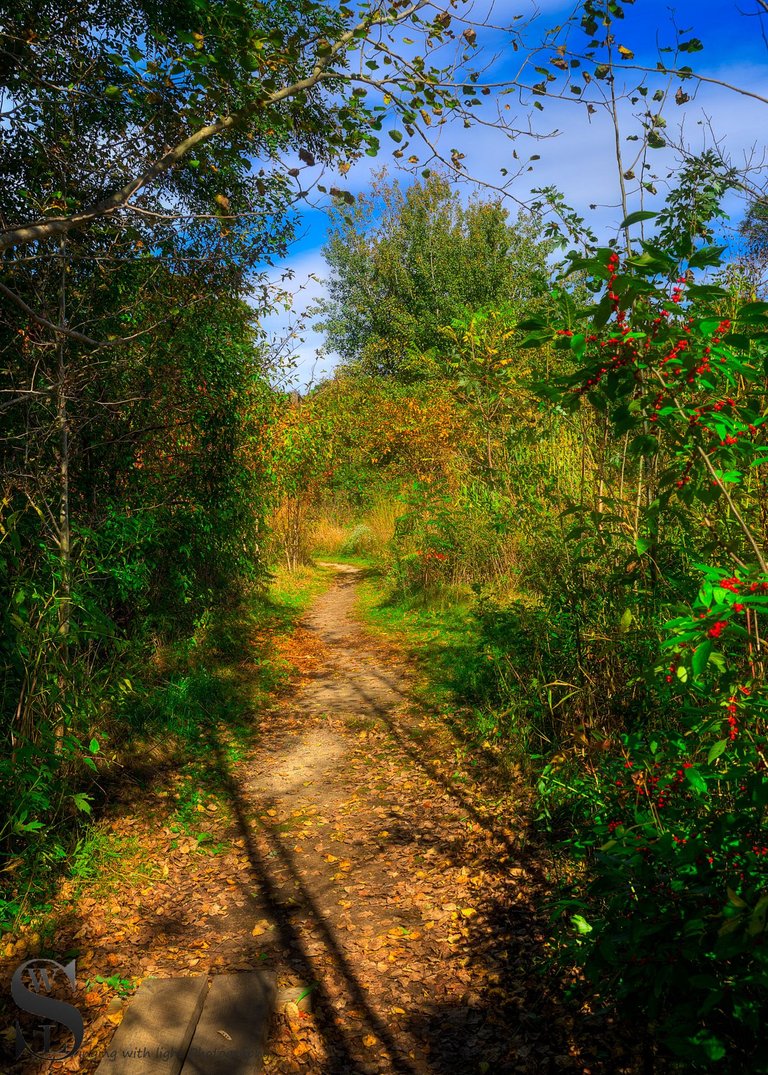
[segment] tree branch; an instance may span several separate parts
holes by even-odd
[[[23,299],[4,284],[0,283],[0,294],[4,295],[24,312],[36,323],[58,334],[95,348],[101,348],[113,345],[95,340],[83,334],[56,324],[36,313]]]
[[[193,149],[219,135],[244,125],[257,111],[274,106],[313,88],[328,75],[329,66],[361,32],[369,33],[374,26],[401,23],[426,6],[429,0],[416,0],[408,8],[398,13],[396,19],[383,15],[364,19],[338,37],[326,55],[318,57],[309,75],[211,124],[203,126],[169,150],[142,174],[131,180],[121,188],[95,204],[70,216],[51,218],[0,232],[0,253],[7,249],[65,235],[71,231],[85,227],[97,220],[129,206],[130,199],[142,189],[173,168]]]

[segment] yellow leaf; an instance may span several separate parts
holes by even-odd
[[[367,1034],[363,1039],[363,1044],[368,1048],[374,1047],[377,1043],[377,1038],[371,1034]]]
[[[300,1026],[301,1018],[299,1009],[296,1003],[290,1001],[286,1003],[284,1010],[288,1021],[292,1028],[296,1029]]]
[[[471,918],[477,914],[477,910],[468,906],[467,908],[462,908],[461,911],[462,916],[466,918]]]
[[[634,52],[623,45],[619,45],[618,50],[620,54],[624,59],[628,60],[634,58]]]

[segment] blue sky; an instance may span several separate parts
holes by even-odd
[[[532,115],[535,131],[543,136],[557,129],[558,135],[537,140],[521,136],[512,143],[500,131],[480,126],[468,130],[442,130],[442,149],[458,146],[466,155],[467,172],[478,179],[497,184],[501,167],[513,168],[513,149],[525,166],[509,192],[519,202],[530,201],[532,188],[555,184],[602,238],[614,234],[622,218],[612,123],[603,109],[589,116],[585,105],[575,100],[559,101],[542,98],[544,111],[531,111],[531,103],[491,94],[483,100],[486,115],[508,102],[521,125]],[[637,0],[614,27],[616,43],[634,51],[632,63],[655,68],[659,54],[656,47],[673,43],[672,17],[680,29],[701,40],[705,50],[680,58],[697,72],[768,98],[768,14],[756,0],[702,0],[675,5],[651,0]],[[298,238],[285,262],[271,273],[276,282],[289,270],[294,278],[283,285],[294,292],[293,309],[267,318],[263,326],[295,359],[294,381],[301,387],[330,373],[336,361],[334,355],[318,355],[323,339],[308,326],[297,332],[304,311],[322,294],[325,269],[322,252],[329,220],[323,209],[308,207],[302,210]],[[665,108],[668,137],[697,152],[717,139],[735,163],[761,159],[768,143],[768,104],[716,85],[703,83],[694,92],[692,79],[681,86],[693,99],[679,107],[672,103]],[[538,11],[525,34],[530,45],[541,41],[544,31],[564,22],[575,6],[544,0],[535,5],[528,0],[496,0],[492,17],[497,24]],[[386,166],[393,177],[399,174],[388,148],[378,158],[359,161],[344,177],[327,176],[323,179],[358,194],[369,189],[372,172]],[[492,81],[500,81],[521,63],[522,52],[513,53],[497,34],[478,32],[478,52],[494,60]],[[671,149],[651,151],[647,159],[658,179],[656,200],[644,192],[644,208],[655,208],[674,179],[675,155]],[[621,143],[626,165],[639,144],[625,139],[640,128],[629,103],[621,108]],[[631,88],[643,76],[627,69],[617,78],[616,89]],[[587,40],[580,31],[570,31],[567,44],[577,52]],[[734,197],[726,205],[735,221],[743,207]],[[660,84],[658,75],[649,75],[650,94]],[[536,63],[544,67],[553,50],[549,48]],[[641,207],[637,194],[631,194],[630,210]],[[482,20],[481,4],[475,3],[475,19]],[[518,205],[510,198],[510,216],[515,217]],[[682,84],[674,79],[672,93]],[[469,197],[471,187],[461,185]],[[528,162],[533,153],[541,159]]]

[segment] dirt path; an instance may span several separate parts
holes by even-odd
[[[158,800],[148,797],[142,807],[114,822],[116,833],[154,842],[163,876],[145,882],[128,880],[113,901],[80,901],[78,921],[63,927],[58,941],[82,945],[78,972],[93,975],[86,1004],[98,1013],[89,1026],[92,1047],[56,1070],[93,1071],[120,1012],[113,995],[95,976],[129,977],[243,970],[262,965],[276,969],[279,987],[309,988],[310,1013],[288,1003],[274,1020],[265,1066],[268,1073],[456,1075],[622,1070],[619,1056],[597,1060],[602,1048],[587,1015],[576,1026],[538,974],[544,930],[535,911],[545,884],[537,863],[524,857],[524,814],[510,793],[494,789],[494,760],[469,751],[440,715],[413,701],[413,671],[393,648],[364,634],[354,616],[357,570],[336,564],[333,586],[316,601],[291,640],[290,658],[300,671],[293,689],[263,720],[262,740],[251,756],[232,765],[224,743],[212,742],[210,761],[228,790],[228,810],[206,812],[204,822],[214,840],[227,841],[228,850],[213,856],[197,854],[196,840],[177,840],[169,829],[156,827]]]
[[[270,956],[284,984],[312,986],[312,1018],[289,1009],[275,1028],[266,1064],[267,1072],[305,1071],[334,1075],[399,1072],[429,1075],[592,1070],[581,1058],[568,1018],[554,1008],[540,981],[531,979],[533,961],[540,961],[541,926],[533,912],[543,880],[537,867],[523,860],[523,836],[513,795],[494,792],[486,758],[483,787],[470,776],[477,763],[438,715],[414,704],[412,673],[401,655],[362,632],[353,614],[359,571],[336,564],[336,581],[304,618],[300,684],[279,714],[265,748],[239,774],[244,813],[255,809],[260,822],[249,843],[249,860],[259,878]]]
[[[476,806],[462,793],[455,767],[456,742],[436,741],[433,716],[412,709],[409,672],[399,655],[374,646],[353,618],[358,571],[338,564],[335,585],[317,601],[303,623],[302,679],[272,730],[269,743],[242,775],[243,802],[256,806],[262,824],[249,855],[258,864],[266,927],[276,934],[271,955],[283,982],[312,987],[313,1019],[289,1009],[276,1029],[266,1063],[267,1071],[366,1072],[457,1072],[499,1070],[504,1049],[481,1011],[486,982],[469,967],[467,944],[480,913],[477,890],[483,885],[482,864],[466,852],[467,838],[483,830]],[[509,834],[502,833],[499,850],[508,851]]]

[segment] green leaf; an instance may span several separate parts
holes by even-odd
[[[575,333],[570,339],[570,348],[579,360],[583,358],[586,348],[586,339],[583,333]]]
[[[725,289],[716,285],[706,284],[694,284],[688,286],[686,294],[689,299],[699,301],[706,301],[708,302],[728,298],[730,293]]]
[[[98,753],[100,748],[98,740],[94,738],[92,738],[89,745],[89,749],[92,754]]]
[[[555,334],[553,330],[549,329],[542,329],[533,332],[526,336],[523,341],[519,344],[520,348],[525,348],[538,347],[552,340]]]
[[[658,214],[657,212],[649,211],[636,211],[629,214],[623,221],[620,226],[621,229],[625,229],[639,222],[655,218]]]
[[[92,811],[90,800],[88,796],[84,793],[77,793],[72,796],[72,800],[76,808],[80,811],[90,815]]]
[[[727,747],[728,741],[724,739],[717,742],[711,747],[707,757],[708,764],[712,764],[715,760],[723,754]]]
[[[18,832],[27,832],[25,831],[33,832],[41,830],[44,826],[42,821],[36,820],[28,822],[17,822],[13,829]]]
[[[708,246],[697,250],[688,260],[688,267],[693,268],[715,267],[721,264],[721,255],[726,250],[725,246]]]
[[[762,895],[753,911],[747,926],[747,935],[754,936],[765,931],[766,925],[766,918],[768,915],[768,895]]]
[[[698,769],[692,767],[685,770],[685,777],[695,791],[699,794],[707,793],[707,782]]]
[[[570,920],[580,935],[586,935],[593,931],[593,927],[580,915],[573,915]]]
[[[712,648],[712,641],[706,640],[697,646],[693,654],[692,661],[692,667],[694,676],[698,677],[703,673],[706,668]]]

